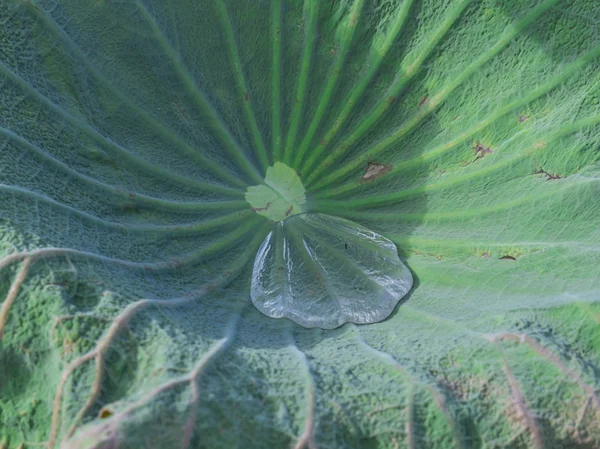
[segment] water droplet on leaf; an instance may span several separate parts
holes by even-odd
[[[286,317],[305,327],[335,328],[347,322],[370,323],[381,321],[389,316],[402,297],[409,292],[413,281],[411,273],[398,257],[396,246],[388,239],[362,226],[348,220],[318,213],[306,213],[291,217],[278,223],[262,244],[255,259],[252,276],[251,295],[252,302],[263,314],[276,318]]]

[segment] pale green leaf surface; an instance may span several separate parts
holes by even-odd
[[[600,445],[600,6],[597,1],[354,0],[329,2],[262,0],[0,0],[0,421],[0,448],[175,448],[414,449],[419,448],[597,449]],[[416,285],[387,320],[367,325],[346,324],[334,330],[306,329],[288,320],[266,317],[250,303],[251,272],[259,246],[278,224],[252,210],[245,196],[250,187],[265,185],[267,169],[285,161],[306,189],[303,211],[348,219],[394,242]]]
[[[306,201],[305,190],[297,173],[292,169],[281,162],[277,162],[272,166],[267,168],[264,185],[252,186],[247,189],[245,196],[246,200],[255,212],[275,222],[279,222],[289,217],[303,212],[303,205]]]

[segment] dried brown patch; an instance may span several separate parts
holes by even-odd
[[[551,180],[555,180],[562,179],[561,175],[557,173],[551,173],[545,170],[540,168],[533,173],[536,175],[542,175],[546,176],[546,180],[550,181]]]
[[[493,153],[493,150],[489,147],[487,147],[482,144],[478,141],[473,148],[475,156],[474,160],[466,161],[462,161],[460,166],[465,167],[473,163],[482,158],[487,154]]]
[[[99,417],[100,419],[104,419],[108,418],[114,414],[114,412],[108,408],[104,407],[100,410],[99,415]]]
[[[253,210],[254,212],[267,211],[270,206],[272,203],[273,202],[269,202],[263,207],[253,208]]]
[[[385,175],[391,171],[392,167],[390,164],[381,164],[377,162],[368,162],[367,169],[363,176],[361,177],[360,182],[362,184],[373,181]]]
[[[478,141],[476,145],[474,148],[475,158],[473,162],[479,159],[484,157],[487,154],[493,153],[492,149],[490,147],[486,147]]]

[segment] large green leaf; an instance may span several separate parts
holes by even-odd
[[[0,341],[0,448],[111,448],[595,448],[600,447],[600,271],[600,4],[594,0],[404,0],[274,1],[253,0],[0,0]],[[250,302],[251,273],[257,249],[277,224],[254,210],[244,197],[249,187],[263,185],[267,169],[279,161],[295,169],[307,193],[302,211],[343,218],[393,241],[416,280],[412,291],[387,320],[369,325],[348,324],[333,330],[309,329],[261,314]]]

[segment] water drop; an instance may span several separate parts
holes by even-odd
[[[253,304],[265,315],[275,318],[288,318],[305,327],[331,329],[348,322],[365,324],[381,321],[390,315],[400,300],[409,292],[413,281],[411,273],[398,257],[396,246],[388,239],[352,221],[319,213],[305,213],[290,217],[276,224],[259,249],[253,266],[251,297]]]

